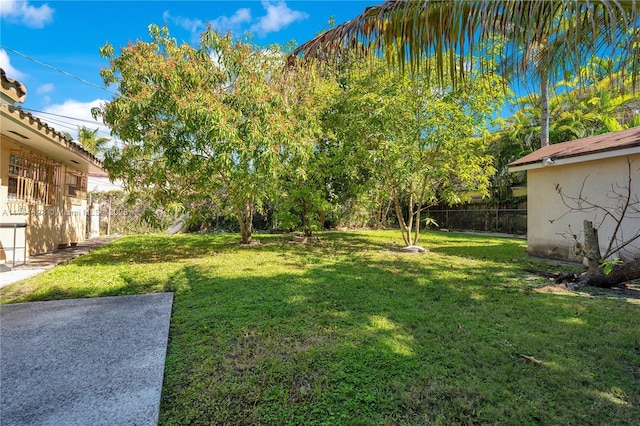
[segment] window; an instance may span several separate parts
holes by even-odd
[[[78,198],[86,198],[87,181],[86,177],[80,174],[74,173],[68,173],[67,176],[67,195]]]
[[[22,153],[10,153],[9,159],[8,178],[8,197],[9,201],[22,201],[30,203],[50,204],[54,204],[55,175],[57,168],[54,163],[33,154],[20,152]]]
[[[67,182],[68,184],[68,195],[73,196],[77,195],[76,194],[77,182],[78,179],[76,175],[69,174]]]

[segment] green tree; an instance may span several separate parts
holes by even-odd
[[[350,147],[351,157],[366,165],[366,170],[371,176],[371,188],[384,189],[392,200],[405,245],[418,245],[422,211],[431,204],[440,201],[453,203],[464,200],[470,190],[487,191],[489,179],[494,170],[486,150],[487,124],[494,110],[501,105],[501,99],[495,96],[496,78],[478,75],[473,85],[461,84],[454,88],[450,85],[435,87],[436,82],[388,71],[381,60],[375,66],[366,65],[352,75],[346,89],[338,100],[339,106],[334,109],[341,116],[334,118],[337,139]]]
[[[293,93],[297,86],[288,83],[296,75],[282,75],[284,56],[276,45],[266,50],[208,29],[202,36],[199,49],[187,44],[178,45],[165,28],[149,25],[150,42],[139,41],[122,48],[118,56],[114,54],[114,48],[108,44],[101,48],[101,54],[110,61],[109,67],[101,71],[105,84],[117,84],[120,95],[93,112],[104,120],[120,141],[106,152],[104,165],[114,178],[120,178],[131,187],[141,188],[154,195],[153,199],[163,204],[196,200],[216,200],[229,206],[237,218],[243,244],[252,241],[252,216],[277,191],[277,180],[288,158],[306,151],[298,147],[308,142],[305,130],[296,125],[296,115],[291,113],[293,104],[302,100]],[[296,104],[297,111],[304,110],[304,105]]]
[[[331,161],[331,147],[327,142],[322,121],[323,115],[333,99],[336,86],[333,80],[325,78],[314,69],[300,71],[304,74],[288,81],[290,89],[297,85],[293,91],[295,99],[290,99],[292,103],[289,113],[292,121],[298,127],[294,135],[306,135],[306,143],[296,144],[298,150],[285,158],[285,169],[279,181],[279,195],[275,201],[276,215],[282,227],[302,229],[306,236],[311,236],[313,231],[321,229],[332,198],[330,180],[335,168]]]
[[[640,97],[635,89],[633,78],[629,74],[629,69],[616,58],[606,58],[594,57],[589,63],[582,67],[580,71],[581,76],[575,77],[571,80],[560,82],[570,90],[558,96],[561,116],[557,120],[561,126],[567,124],[569,129],[584,128],[587,132],[572,131],[578,137],[584,137],[580,133],[589,133],[584,136],[609,132],[613,132],[634,126],[640,104]]]
[[[281,196],[277,199],[276,213],[281,227],[287,229],[292,228],[301,229],[306,237],[310,237],[314,231],[322,228],[324,221],[324,216],[330,205],[323,166],[326,162],[323,158],[323,152],[314,152],[304,164],[289,169],[290,173],[281,179]]]
[[[111,139],[107,137],[96,137],[99,130],[98,128],[92,130],[84,126],[78,126],[78,141],[83,147],[85,149],[92,154],[97,156],[101,156],[105,149],[107,144]]]

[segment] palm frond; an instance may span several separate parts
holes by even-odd
[[[475,63],[481,66],[501,60],[516,64],[515,71],[520,74],[534,67],[559,75],[564,71],[578,69],[579,64],[588,54],[606,49],[611,54],[619,54],[622,61],[629,64],[634,77],[640,67],[640,31],[637,0],[561,0],[557,1],[487,0],[389,0],[380,5],[369,7],[360,15],[319,35],[294,50],[288,58],[289,66],[313,59],[336,62],[347,51],[363,56],[372,55],[384,55],[390,63],[404,69],[407,65],[414,70],[422,66],[426,72],[436,72],[441,79],[446,71],[455,80],[469,75],[470,66]],[[420,60],[425,56],[435,57],[435,62]]]

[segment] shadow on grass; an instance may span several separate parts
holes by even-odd
[[[292,234],[259,234],[254,237],[262,243],[257,245],[247,246],[240,244],[238,234],[184,234],[168,236],[164,235],[147,235],[122,238],[104,247],[95,250],[75,260],[76,265],[97,265],[132,263],[161,263],[188,260],[241,250],[250,250],[256,252],[267,252],[275,250],[287,252],[302,252],[311,257],[328,250],[337,253],[343,253],[361,252],[375,248],[389,248],[382,242],[373,242],[353,233],[330,232],[321,234],[321,243],[303,244],[297,244],[293,242]]]
[[[259,234],[255,236],[263,244],[247,247],[239,244],[239,237],[235,234],[204,235],[200,234],[184,234],[171,236],[161,235],[153,235],[125,237],[87,254],[74,261],[77,265],[132,263],[153,263],[177,261],[203,257],[236,250],[270,251],[274,249],[289,251],[302,251],[312,256],[329,251],[338,254],[361,254],[373,250],[388,250],[394,246],[403,246],[400,231],[377,232],[374,239],[366,232],[348,231],[350,232],[324,232],[316,234],[322,239],[319,243],[307,244],[296,244],[292,242],[292,234]],[[491,239],[490,245],[486,245],[487,237],[465,234],[431,232],[424,235],[423,240],[428,239],[427,247],[432,251],[452,256],[462,256],[494,259],[498,257],[508,260],[515,255],[524,254],[525,246],[521,240],[509,239]]]
[[[632,424],[638,413],[639,392],[636,386],[640,373],[640,342],[633,335],[640,311],[636,305],[600,303],[564,295],[539,294],[523,291],[505,292],[503,288],[485,286],[481,277],[453,284],[436,278],[437,268],[421,267],[418,274],[398,274],[398,260],[379,261],[369,268],[345,258],[331,265],[308,266],[303,274],[287,273],[267,277],[260,275],[221,279],[206,268],[188,266],[183,272],[188,284],[175,301],[160,423],[174,424],[193,423],[317,424],[338,423],[362,424],[409,423],[479,424],[494,423],[601,423]],[[620,327],[603,320],[612,308],[617,312]],[[520,357],[526,355],[542,360],[541,366]]]
[[[253,247],[238,247],[237,236],[138,237],[123,239],[68,264],[47,278],[58,289],[47,294],[33,292],[37,299],[98,296],[175,291],[161,407],[161,424],[631,424],[639,417],[640,345],[640,306],[621,300],[595,300],[564,294],[536,293],[522,284],[522,272],[512,252],[523,248],[519,241],[450,234],[425,236],[425,243],[433,252],[421,256],[397,254],[386,250],[395,237],[384,233],[332,233],[321,236],[321,245],[290,244],[288,236],[258,236],[264,244]],[[77,276],[77,289],[66,291],[62,280]],[[465,255],[466,251],[485,247],[495,251]],[[520,355],[532,356],[543,363],[532,363]]]

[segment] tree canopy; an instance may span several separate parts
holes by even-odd
[[[490,176],[494,171],[491,157],[487,154],[488,126],[494,110],[500,107],[504,99],[496,88],[500,83],[497,78],[478,74],[473,84],[458,85],[455,89],[450,83],[436,87],[436,82],[388,70],[382,60],[373,65],[361,65],[349,77],[347,87],[336,97],[336,105],[333,109],[333,127],[337,139],[348,146],[348,156],[361,172],[368,175],[371,182],[369,191],[375,192],[379,211],[386,199],[391,201],[406,245],[416,245],[419,240],[422,209],[441,202],[452,203],[468,200],[470,191],[477,191],[486,195]]]
[[[151,42],[138,41],[125,47],[116,56],[112,46],[106,44],[100,51],[110,61],[110,66],[101,71],[105,84],[118,84],[120,95],[94,112],[110,126],[119,143],[106,152],[104,165],[112,177],[121,179],[129,185],[155,194],[154,199],[161,203],[211,198],[228,205],[237,217],[243,243],[251,243],[252,215],[277,189],[277,177],[290,156],[304,154],[309,132],[296,119],[296,112],[304,111],[306,96],[295,96],[296,84],[291,84],[292,76],[281,74],[284,56],[276,46],[264,50],[209,29],[202,36],[199,49],[187,44],[178,45],[166,29],[151,24],[149,28]]]

